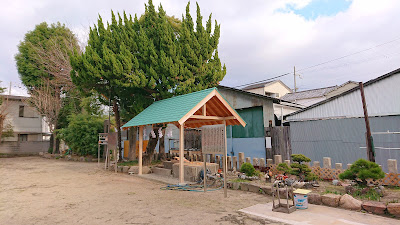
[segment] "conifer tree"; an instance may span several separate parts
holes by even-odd
[[[167,15],[160,3],[157,13],[151,0],[145,6],[145,12],[139,19],[135,14],[134,18],[126,13],[116,15],[111,11],[112,16],[111,23],[104,24],[100,16],[97,23],[90,30],[88,44],[84,53],[80,54],[76,52],[71,56],[71,64],[73,68],[71,75],[73,82],[83,90],[94,90],[105,98],[101,99],[105,102],[111,99],[120,139],[120,110],[125,118],[131,118],[155,101],[208,88],[217,86],[226,74],[226,67],[221,65],[217,50],[220,33],[220,26],[215,22],[214,32],[212,32],[211,14],[204,29],[199,6],[197,6],[196,28],[189,11],[189,2],[186,8],[186,12],[181,21]],[[153,145],[157,140],[150,139],[147,151],[151,155],[154,150]]]

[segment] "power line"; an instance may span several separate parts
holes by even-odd
[[[287,73],[277,76],[263,80],[258,81],[254,82],[241,85],[237,86],[235,86],[235,88],[242,87],[242,86],[246,86],[250,85],[257,84],[267,81],[271,80],[285,76],[292,74],[291,72],[289,73]]]

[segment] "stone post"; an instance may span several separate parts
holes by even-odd
[[[264,158],[260,158],[259,161],[259,166],[261,167],[265,167],[265,159]]]
[[[347,169],[351,169],[349,168],[353,165],[351,164],[347,164]]]
[[[216,155],[216,163],[218,164],[219,168],[222,168],[221,161],[221,156],[220,155]]]
[[[282,163],[282,156],[280,155],[274,155],[274,163],[277,165],[281,163]]]
[[[288,165],[289,167],[291,162],[289,161],[291,160],[284,160],[284,163]]]
[[[331,163],[331,158],[329,157],[323,157],[323,168],[332,168]]]
[[[342,167],[342,163],[335,163],[335,169],[338,170],[342,170],[343,168]]]
[[[251,163],[251,158],[250,157],[246,157],[246,163]]]
[[[320,162],[318,161],[314,161],[313,164],[314,167],[320,167]]]
[[[227,156],[227,171],[233,170],[232,169],[232,157],[231,156]]]
[[[237,165],[238,159],[237,161],[237,156],[233,156],[232,159],[232,170],[234,168],[237,172]]]
[[[239,164],[238,166],[238,170],[240,170],[241,167],[245,160],[244,153],[243,152],[239,152],[239,156],[238,160]]]
[[[259,163],[258,158],[253,158],[253,166],[259,166],[259,164],[258,161]]]
[[[273,159],[267,159],[267,166],[269,166],[273,165]]]
[[[397,160],[395,159],[389,159],[387,160],[388,172],[391,173],[396,174],[398,173],[397,164]]]

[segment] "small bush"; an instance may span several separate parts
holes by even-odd
[[[291,169],[286,163],[282,163],[278,164],[278,165],[276,169],[281,172],[284,173],[288,173],[292,170]]]
[[[316,174],[312,173],[308,173],[305,178],[307,181],[314,181],[319,179],[319,178]]]
[[[299,177],[301,181],[302,180],[306,180],[311,181],[307,179],[309,178],[314,178],[309,176],[311,170],[308,165],[302,163],[305,162],[310,162],[311,160],[311,159],[301,154],[293,154],[291,157],[294,162],[294,163],[291,164],[292,169],[290,172],[290,173]]]
[[[356,180],[359,184],[366,185],[367,183],[366,179],[375,179],[373,180],[381,179],[385,177],[385,174],[379,166],[379,165],[373,162],[368,161],[364,159],[360,159],[356,161],[355,161],[350,168],[350,169],[345,170],[343,173],[339,174],[339,178],[343,180],[344,179]]]
[[[254,176],[256,171],[255,169],[251,163],[243,163],[240,170],[241,172],[246,174],[246,176]]]

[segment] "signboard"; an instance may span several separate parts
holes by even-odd
[[[223,125],[208,125],[202,127],[202,153],[205,154],[225,154],[225,139],[226,141],[225,134],[225,126]]]

